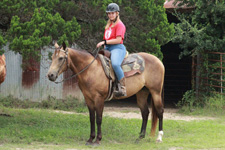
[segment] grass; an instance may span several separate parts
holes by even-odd
[[[141,123],[141,119],[122,119],[107,117],[103,117],[102,129],[103,137],[101,145],[99,147],[85,146],[86,141],[89,137],[90,132],[89,117],[82,114],[67,114],[57,113],[51,110],[34,108],[24,109],[8,108],[4,106],[0,106],[0,113],[5,115],[0,115],[0,150],[21,148],[22,149],[55,149],[53,150],[62,149],[86,149],[115,150],[125,149],[140,150],[159,149],[166,150],[173,147],[185,149],[203,149],[218,148],[225,149],[225,144],[224,140],[225,134],[225,118],[219,118],[215,120],[193,121],[188,122],[184,121],[168,120],[164,120],[164,134],[163,143],[156,143],[156,137],[153,138],[148,136],[150,133],[150,120],[148,125],[146,138],[141,141],[140,143],[136,144],[135,141],[140,131]]]
[[[197,115],[204,116],[217,117],[224,118],[225,112],[225,104],[224,95],[223,97],[220,95],[214,95],[216,96],[209,97],[205,97],[203,106],[201,103],[201,105],[197,103],[194,105],[192,104],[196,101],[197,101],[195,97],[193,98],[188,97],[184,103],[184,104],[179,106],[180,108],[179,112],[188,115]],[[181,102],[182,104],[182,101]]]
[[[17,99],[12,96],[10,96],[4,97],[0,95],[0,105],[7,107],[16,108],[38,108],[47,109],[60,110],[80,112],[88,112],[88,110],[84,102],[80,102],[80,101],[70,96],[65,99],[57,99],[54,97],[48,97],[48,99],[44,100],[43,100],[40,102],[36,102],[28,100],[23,100]]]

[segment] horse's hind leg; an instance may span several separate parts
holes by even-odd
[[[152,92],[151,90],[152,98],[153,98],[152,105],[152,125],[151,134],[153,135],[155,132],[157,121],[157,117],[159,120],[159,131],[158,135],[157,142],[162,142],[163,130],[163,112],[164,112],[162,99],[161,92]]]
[[[139,139],[141,139],[145,137],[147,124],[148,121],[149,111],[147,99],[149,94],[149,91],[147,89],[143,89],[136,94],[137,99],[137,103],[141,111],[142,117],[142,125],[140,134]]]

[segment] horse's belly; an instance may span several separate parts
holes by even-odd
[[[126,97],[114,98],[117,99],[121,99],[129,97],[135,94],[141,90],[145,85],[144,86],[145,82],[145,81],[143,77],[143,74],[139,74],[131,77],[126,78],[126,85],[125,83],[126,87],[127,95]]]

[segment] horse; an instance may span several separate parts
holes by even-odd
[[[3,54],[4,55],[0,55],[0,84],[4,82],[6,75],[6,68],[5,55]]]
[[[105,99],[107,98],[109,87],[109,80],[106,76],[103,69],[100,59],[97,56],[96,58],[91,54],[84,50],[78,50],[66,47],[64,41],[61,47],[55,42],[55,50],[52,56],[52,62],[50,66],[49,70],[47,74],[49,80],[55,82],[58,76],[68,69],[70,68],[77,76],[78,81],[78,85],[83,94],[87,106],[89,111],[90,127],[90,138],[87,140],[86,145],[99,145],[102,138],[101,125]],[[162,97],[164,79],[165,69],[163,64],[157,57],[147,53],[142,52],[137,53],[144,58],[145,62],[145,70],[141,74],[137,74],[133,76],[126,78],[127,97],[113,98],[114,99],[123,99],[131,96],[135,94],[137,99],[137,104],[140,109],[142,117],[142,122],[141,131],[137,141],[145,137],[147,124],[149,115],[149,110],[147,101],[149,93],[151,94],[152,98],[152,114],[151,135],[154,137],[157,126],[158,119],[159,121],[159,130],[158,135],[157,142],[162,142],[163,132],[163,115],[164,109]],[[97,126],[97,138],[95,132],[95,119]]]

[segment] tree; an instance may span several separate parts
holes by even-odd
[[[62,41],[64,40],[71,44],[75,42],[82,48],[90,51],[95,49],[96,45],[103,37],[104,27],[106,23],[106,15],[105,10],[108,4],[112,2],[111,0],[65,0],[33,0],[29,1],[19,0],[4,0],[0,2],[0,27],[4,29],[7,34],[4,38],[7,38],[10,43],[10,49],[23,55],[24,58],[32,56],[40,58],[40,53],[37,51],[43,46],[48,45],[54,40]],[[136,1],[132,0],[117,0],[113,2],[119,3],[121,10],[121,18],[127,28],[127,34],[124,42],[129,52],[134,52],[143,51],[152,53],[162,59],[163,56],[160,50],[160,47],[170,41],[174,32],[173,24],[169,24],[166,15],[164,7],[163,9],[164,0],[140,0]]]
[[[6,28],[7,32],[7,38],[10,43],[10,49],[16,52],[20,53],[25,61],[31,58],[36,59],[40,59],[40,49],[44,46],[48,45],[54,40],[58,40],[60,44],[63,41],[67,41],[72,44],[81,34],[80,26],[77,22],[76,18],[72,16],[71,20],[67,21],[64,20],[59,13],[55,12],[54,14],[54,9],[59,2],[59,0],[52,0],[48,1],[42,0],[25,1],[21,0],[19,1],[15,0],[11,1],[5,0],[0,3],[0,7],[1,18],[6,20],[10,20],[10,24],[6,21],[0,22],[1,25]]]
[[[169,42],[172,38],[174,33],[174,28],[173,24],[168,24],[167,16],[163,7],[165,0],[159,0],[158,1],[152,0],[117,0],[116,2],[120,7],[120,18],[124,23],[126,27],[127,31],[125,37],[124,43],[128,51],[133,52],[138,52],[142,51],[151,53],[162,59],[163,57],[160,47],[165,44]],[[81,25],[82,31],[82,35],[78,43],[83,46],[84,49],[94,49],[97,43],[103,38],[104,26],[105,26],[107,17],[105,11],[108,4],[113,1],[107,0],[98,0],[94,1],[90,0],[86,0],[79,3],[80,7],[74,12],[78,21]],[[85,45],[84,43],[89,43]],[[88,10],[92,10],[91,12]]]
[[[8,41],[4,39],[0,31],[0,54],[1,56],[4,52],[3,47],[6,43]]]
[[[9,38],[11,42],[10,43],[10,48],[14,50],[16,52],[18,52],[22,54],[23,58],[28,58],[32,56],[35,58],[35,57],[40,56],[40,54],[38,50],[42,47],[46,45],[49,45],[52,40],[58,40],[60,44],[62,41],[67,41],[71,43],[80,36],[81,30],[80,31],[80,26],[77,22],[75,17],[73,17],[71,21],[67,21],[67,22],[63,19],[61,17],[59,13],[57,13],[54,15],[50,14],[45,8],[41,7],[40,9],[38,8],[35,9],[33,14],[31,20],[23,23],[20,22],[20,18],[17,16],[13,16],[11,22],[10,28],[8,32]]]
[[[221,83],[223,83],[224,73],[225,72],[220,70],[225,66],[221,66],[220,62],[221,58],[217,59],[219,55],[214,55],[209,52],[225,52],[225,0],[176,0],[180,2],[179,6],[185,5],[190,6],[195,8],[190,12],[181,14],[179,13],[174,13],[181,22],[175,25],[175,35],[173,41],[179,43],[181,48],[183,49],[180,56],[189,55],[196,56],[196,68],[193,73],[195,73],[195,82],[192,82],[193,88],[194,93],[187,92],[184,97],[184,102],[195,104],[204,104],[206,100],[203,96],[210,96],[213,94],[209,92],[212,91],[220,93],[222,89]],[[194,101],[190,101],[190,95],[196,99]],[[192,95],[196,93],[196,95]]]
[[[165,1],[163,0],[156,1],[154,0],[140,0],[135,3],[136,7],[133,11],[134,16],[135,15],[135,19],[134,20],[133,25],[128,26],[129,30],[128,31],[130,30],[130,40],[128,41],[129,45],[132,45],[132,47],[127,47],[132,49],[134,48],[138,51],[143,51],[152,53],[162,59],[163,55],[160,50],[160,46],[161,46],[169,42],[173,36],[174,32],[174,28],[173,24],[169,24],[167,18],[167,16],[163,7]],[[130,16],[131,21],[133,17],[133,16]],[[128,15],[127,13],[124,15]]]
[[[200,53],[203,51],[216,51],[225,52],[225,1],[223,0],[177,0],[183,2],[178,5],[186,5],[191,6],[196,8],[192,12],[183,14],[176,13],[176,15],[181,22],[175,25],[175,36],[172,42],[178,42],[183,50],[182,55],[187,55]]]

